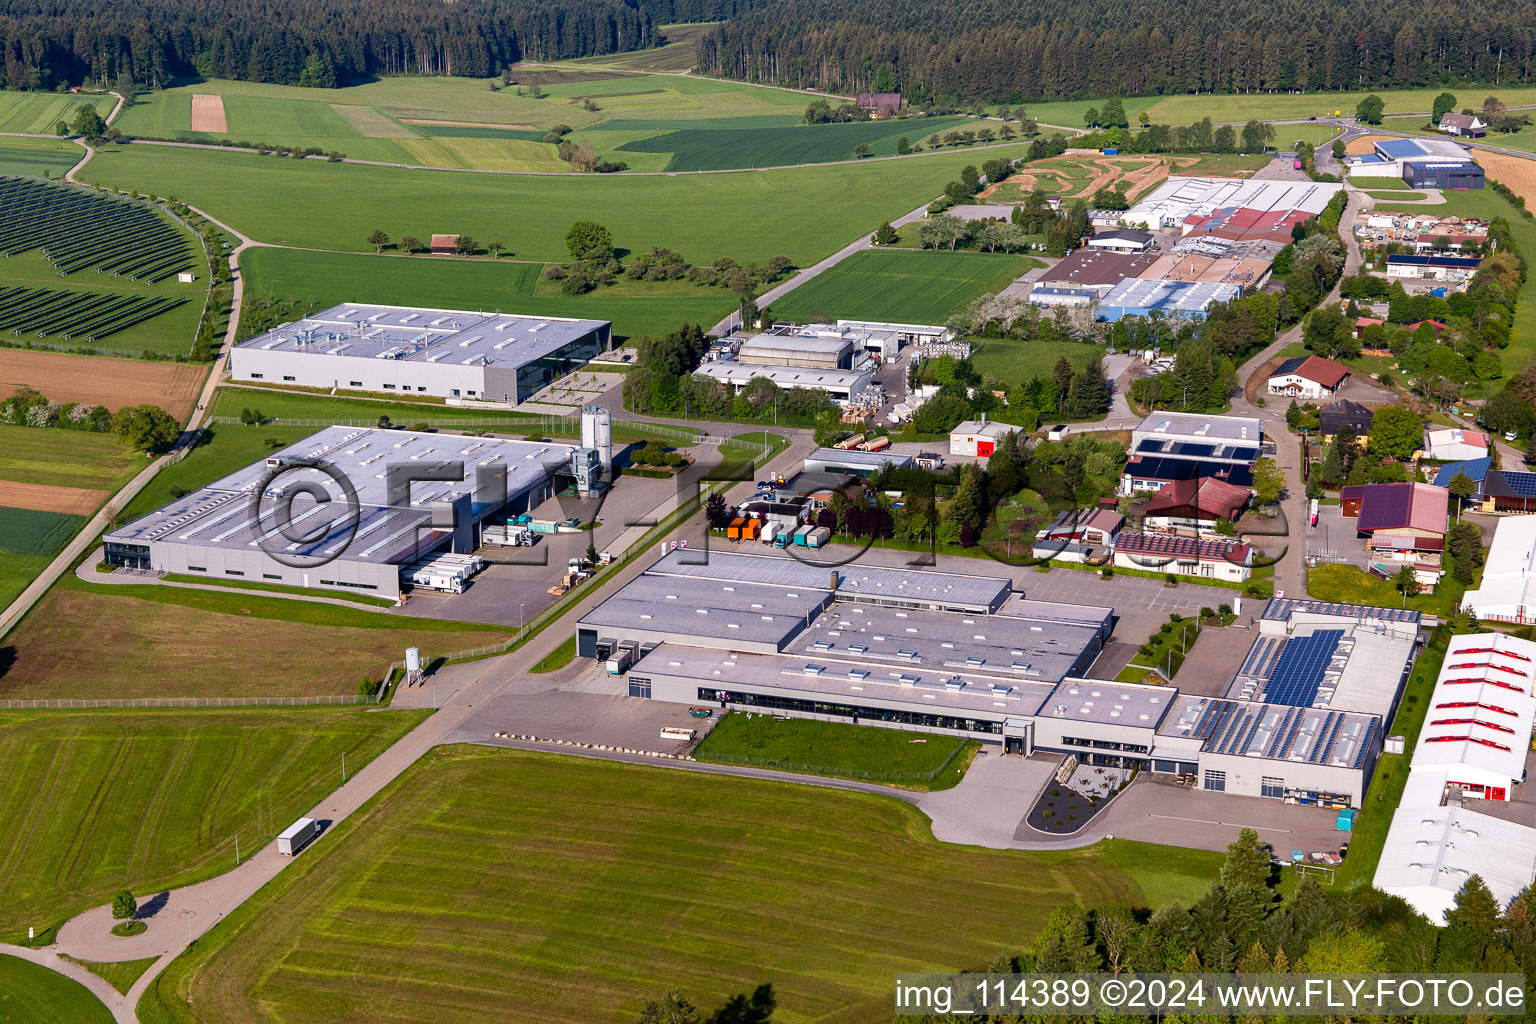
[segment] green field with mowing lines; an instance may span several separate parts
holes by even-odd
[[[121,993],[127,993],[137,979],[151,966],[157,961],[157,956],[144,959],[118,962],[97,962],[75,961],[105,980]]]
[[[1075,367],[1084,365],[1093,354],[1103,355],[1103,347],[1089,343],[1071,342],[1018,341],[1007,339],[971,338],[974,348],[971,360],[973,367],[984,376],[992,377],[1008,386],[1026,382],[1035,377],[1049,378],[1056,362],[1065,354]]]
[[[693,753],[699,760],[726,763],[741,763],[836,776],[915,784],[915,788],[937,789],[954,787],[971,757],[963,752],[969,743],[973,751],[979,744],[957,737],[794,718],[781,720],[768,714],[729,713],[708,732]],[[914,776],[908,780],[891,776]]]
[[[890,1020],[890,978],[900,971],[970,969],[1023,949],[1054,907],[1067,903],[1151,906],[1194,899],[1217,876],[1218,855],[1111,841],[1081,850],[1036,854],[940,844],[917,809],[889,798],[528,752],[462,747],[436,748],[175,962],[145,996],[168,1021],[231,1024],[270,1020],[409,1022],[628,1022],[644,1001],[676,986],[705,1007],[771,982],[782,1022]],[[871,935],[900,935],[900,943],[868,942]]]
[[[998,291],[1039,263],[1029,257],[995,254],[901,250],[865,250],[851,256],[770,304],[776,317],[804,322],[814,319],[873,319],[898,322],[942,324],[951,313],[978,295]]]
[[[914,143],[933,133],[947,130],[967,122],[964,118],[927,118],[819,125],[804,125],[751,129],[683,128],[616,146],[615,153],[672,153],[666,171],[720,170],[852,160],[857,145],[868,144],[875,155],[896,155],[898,141],[902,136]]]
[[[31,509],[0,506],[0,522],[4,523],[4,530],[0,537],[0,551],[24,555],[51,555],[57,552],[87,520],[84,516]]]
[[[643,50],[570,60],[556,65],[565,68],[601,67],[638,72],[681,72],[690,70],[694,66],[696,41],[717,22],[702,22],[657,26],[665,43],[661,46]]]
[[[242,254],[242,267],[250,297],[297,301],[320,309],[343,301],[378,302],[457,309],[492,309],[512,313],[612,320],[616,336],[630,337],[662,335],[690,321],[709,327],[737,306],[737,296],[720,288],[699,286],[690,282],[633,282],[621,278],[618,283],[577,297],[562,294],[554,283],[541,280],[543,264],[507,261],[429,259],[255,247]]]
[[[148,464],[147,459],[127,450],[113,435],[51,428],[47,429],[0,425],[0,480],[94,489],[116,489]]]
[[[1387,191],[1367,190],[1366,194],[1376,199],[1386,202],[1395,202],[1426,199],[1425,193],[1413,191]]]
[[[0,175],[60,178],[84,156],[84,149],[73,143],[56,139],[0,138]]]
[[[849,239],[932,199],[964,166],[979,161],[979,152],[946,153],[827,167],[702,176],[681,188],[669,177],[561,176],[518,178],[260,158],[240,153],[127,145],[100,153],[81,172],[88,180],[178,197],[262,241],[317,248],[365,250],[367,233],[378,227],[397,238],[407,233],[424,238],[435,232],[472,231],[480,241],[503,240],[518,259],[564,261],[570,257],[564,239],[572,221],[593,218],[609,227],[617,245],[636,251],[661,244],[700,264],[728,255],[740,261],[763,261],[782,253],[804,266],[848,243]],[[986,149],[987,156],[1021,155],[1022,146]]]
[[[80,106],[94,106],[103,118],[109,115],[116,100],[111,96],[99,95],[16,92],[5,90],[0,92],[0,132],[13,133],[54,134],[58,120],[72,120]]]
[[[12,956],[0,955],[0,1019],[15,1024],[112,1024],[114,1019],[111,1012],[83,985],[52,970]]]
[[[10,784],[0,790],[0,825],[10,840],[0,848],[0,884],[8,896],[0,907],[0,939],[21,942],[29,925],[41,936],[76,913],[107,900],[120,888],[132,888],[141,903],[163,890],[233,869],[235,836],[240,835],[242,853],[248,857],[340,784],[340,757],[346,752],[349,772],[361,767],[425,717],[425,713],[298,708],[229,710],[0,712],[0,760],[6,764]]]

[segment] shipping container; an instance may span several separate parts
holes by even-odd
[[[808,542],[807,535],[812,531],[813,527],[806,525],[798,528],[795,532],[793,540],[796,546],[808,546]]]
[[[806,535],[805,546],[813,548],[818,548],[824,545],[830,541],[831,533],[830,528],[820,527],[810,530]]]
[[[319,834],[319,823],[316,819],[304,817],[299,819],[285,830],[277,839],[278,851],[280,855],[293,856],[299,852]]]

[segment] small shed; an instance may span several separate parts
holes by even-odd
[[[430,251],[434,254],[455,254],[459,235],[453,234],[432,234],[430,244]]]

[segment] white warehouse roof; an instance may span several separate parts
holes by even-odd
[[[1481,618],[1515,621],[1536,615],[1536,516],[1511,516],[1499,520],[1487,558],[1480,588],[1465,593],[1462,606]]]
[[[1315,215],[1321,213],[1333,195],[1342,189],[1343,185],[1301,181],[1238,179],[1171,176],[1161,186],[1119,216],[1124,224],[1154,228],[1165,222],[1180,224],[1191,216],[1207,216],[1220,210],[1237,207],[1269,211],[1295,210]]]
[[[1451,769],[1450,781],[1509,788],[1522,780],[1536,709],[1532,692],[1536,661],[1536,643],[1496,634],[1474,634],[1453,638],[1444,660],[1412,762],[1413,771]]]
[[[1423,808],[1400,807],[1394,815],[1374,878],[1375,887],[1403,898],[1437,925],[1444,924],[1444,913],[1454,906],[1455,896],[1473,873],[1481,877],[1503,909],[1530,884],[1536,871],[1536,828],[1461,808],[1436,806]]]
[[[786,389],[798,387],[824,390],[843,391],[853,395],[868,386],[872,379],[870,372],[824,369],[773,364],[755,364],[726,360],[702,363],[695,373],[719,381],[736,385],[746,385],[752,378],[763,377]]]

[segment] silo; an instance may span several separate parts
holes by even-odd
[[[608,409],[594,405],[586,405],[581,408],[581,448],[597,448],[602,468],[605,473],[611,470],[612,462],[612,416]]]

